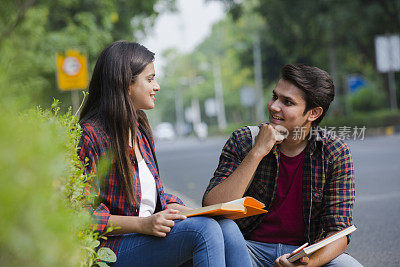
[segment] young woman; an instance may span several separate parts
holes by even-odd
[[[152,132],[143,109],[153,109],[155,104],[155,95],[161,89],[155,79],[154,54],[140,44],[123,41],[117,41],[108,46],[101,54],[97,60],[89,87],[89,95],[81,113],[80,122],[83,131],[78,152],[80,159],[87,163],[85,172],[96,171],[96,165],[102,157],[111,156],[111,166],[109,171],[100,178],[98,202],[92,206],[95,230],[102,232],[109,226],[118,226],[119,228],[112,231],[100,245],[109,247],[117,254],[117,261],[113,266],[178,266],[193,258],[193,265],[198,266],[252,266],[245,242],[237,226],[233,221],[225,219],[219,221],[205,217],[186,218],[178,212],[188,209],[179,198],[164,192],[158,174],[158,169],[154,154]]]

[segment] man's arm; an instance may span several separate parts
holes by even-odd
[[[287,259],[290,254],[286,254],[281,256],[276,259],[275,263],[275,267],[283,267],[304,266],[311,267],[318,266],[322,266],[328,263],[341,254],[346,251],[347,247],[347,237],[343,237],[335,241],[322,248],[311,255],[308,260],[302,261],[303,262],[298,261],[294,263],[290,263]],[[327,235],[329,236],[334,234],[337,232],[332,232]]]
[[[346,251],[347,247],[347,237],[345,236],[331,243],[317,251],[310,256],[310,260],[308,266],[322,266],[328,263],[332,260]],[[337,232],[332,232],[327,235],[329,236],[334,234]]]
[[[250,182],[254,173],[263,157],[268,154],[276,143],[274,132],[275,132],[274,128],[270,125],[265,124],[261,126],[260,131],[255,141],[255,145],[231,175],[230,175],[220,183],[210,190],[203,200],[203,205],[206,206],[225,202],[240,198],[242,197]]]

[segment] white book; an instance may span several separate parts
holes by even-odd
[[[346,236],[351,233],[355,231],[357,228],[353,225],[350,226],[320,241],[309,246],[308,245],[307,247],[308,243],[305,244],[300,247],[292,252],[288,259],[289,262],[294,262],[299,259],[303,257],[307,257],[323,247],[339,239],[344,236]]]

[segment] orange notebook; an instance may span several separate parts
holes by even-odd
[[[230,219],[237,219],[250,216],[262,214],[268,211],[264,209],[265,205],[259,201],[251,197],[245,197],[243,198],[224,203],[217,204],[204,207],[188,211],[180,213],[188,217],[197,216],[206,216],[210,217],[215,216],[223,216]]]

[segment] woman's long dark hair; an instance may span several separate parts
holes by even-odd
[[[135,195],[131,160],[129,154],[129,145],[133,147],[136,140],[136,134],[137,122],[141,125],[152,139],[151,129],[146,116],[142,110],[135,111],[129,92],[129,87],[136,79],[146,66],[154,60],[154,53],[150,52],[147,48],[137,43],[124,41],[116,41],[103,50],[96,63],[89,86],[89,94],[80,115],[80,123],[93,119],[101,123],[110,139],[111,149],[113,157],[113,162],[120,177],[123,190],[128,201],[133,205],[137,202]],[[129,142],[129,132],[132,133],[130,145]]]

